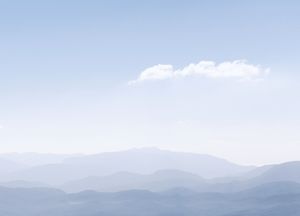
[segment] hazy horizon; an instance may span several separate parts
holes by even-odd
[[[290,0],[283,1],[261,0],[242,1],[234,0],[62,0],[0,0],[0,216],[200,216],[300,216],[300,210],[300,60],[300,1]]]
[[[223,159],[227,161],[238,165],[249,166],[258,166],[258,167],[262,166],[278,164],[281,164],[289,162],[300,161],[300,160],[290,160],[273,162],[263,163],[240,163],[236,161],[217,155],[209,154],[193,151],[181,151],[181,150],[161,148],[153,146],[148,146],[150,147],[134,147],[130,148],[113,150],[113,149],[107,151],[89,152],[44,152],[42,151],[38,152],[28,151],[20,152],[16,151],[8,152],[0,152],[0,156],[3,155],[18,154],[22,155],[27,154],[50,155],[73,156],[88,156],[101,154],[106,153],[114,153],[132,151],[136,150],[141,151],[145,151],[143,150],[150,151],[155,150],[171,152],[178,153],[184,153],[201,155],[214,157],[216,158]]]
[[[154,147],[170,150],[212,155],[240,164],[262,165],[299,160],[300,142],[300,80],[299,67],[300,45],[299,2],[257,1],[240,2],[232,0],[226,1],[140,1],[72,1],[68,0],[60,1],[13,0],[0,2],[0,49],[0,152],[90,153],[125,150],[131,148]]]

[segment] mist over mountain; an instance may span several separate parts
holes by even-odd
[[[29,160],[28,155],[23,155],[18,159],[17,154],[13,154],[0,160],[2,179],[0,183],[0,216],[35,216],[39,215],[76,216],[94,216],[98,215],[117,216],[127,216],[144,215],[153,216],[178,215],[237,216],[298,216],[300,212],[300,162],[295,161],[258,167],[237,165],[222,159],[206,155],[177,152],[148,148],[143,149],[133,149],[126,151],[103,153],[92,155],[49,155],[43,160],[39,160],[44,156],[35,153],[34,161]],[[215,206],[222,206],[220,209]]]
[[[18,171],[28,168],[26,167],[29,167],[24,164],[20,163],[10,160],[3,158],[0,157],[0,176],[2,176],[9,173]]]
[[[230,162],[223,159],[207,155],[161,150],[157,148],[142,148],[138,149],[133,149],[125,151],[104,153],[74,158],[69,158],[64,161],[65,164],[69,164],[88,167],[97,166],[98,170],[101,170],[103,175],[111,174],[116,172],[125,171],[143,174],[149,174],[159,170],[170,169],[176,169],[197,174],[205,178],[212,178],[224,176],[237,175],[252,169],[254,167],[248,166],[241,166]]]
[[[134,190],[111,193],[100,193],[92,191],[88,191],[72,194],[68,194],[59,190],[46,188],[30,189],[22,189],[0,188],[0,216],[19,216],[23,215],[32,216],[41,215],[46,216],[51,215],[64,216],[93,216],[97,215],[118,216],[116,215],[125,216],[145,215],[152,216],[175,215],[189,215],[194,216],[198,215],[219,216],[263,216],[267,215],[278,216],[297,216],[300,212],[300,193],[298,184],[280,183],[281,190],[278,190],[279,184],[263,184],[262,186],[236,193],[200,193],[187,190],[170,190],[158,193],[155,193],[144,190]]]
[[[90,177],[65,183],[58,187],[70,192],[71,191],[76,192],[86,190],[94,190],[102,192],[111,192],[121,190],[125,190],[140,189],[154,191],[152,192],[166,190],[174,188],[187,188],[194,191],[201,192],[210,192],[231,193],[249,189],[255,187],[269,183],[286,182],[295,183],[299,183],[298,174],[300,170],[298,166],[300,162],[290,162],[288,163],[258,167],[242,175],[233,177],[231,176],[219,179],[204,179],[198,175],[178,170],[161,170],[149,175],[143,175],[134,173],[122,172],[111,175],[100,177]]]
[[[296,161],[292,162],[286,162],[288,163],[270,165],[258,167],[240,176],[232,178],[232,177],[227,178],[215,179],[208,181],[209,184],[205,187],[207,189],[204,191],[223,192],[227,193],[230,192],[236,192],[259,186],[265,184],[270,183],[274,183],[274,184],[282,182],[300,183],[299,178],[300,167],[299,166],[300,162]]]
[[[58,163],[39,165],[41,166],[34,166],[17,172],[13,172],[9,175],[7,175],[6,181],[17,180],[36,181],[54,185],[63,183],[69,181],[85,178],[91,176],[103,176],[113,174],[119,172],[130,172],[140,174],[150,174],[160,170],[180,170],[186,172],[193,173],[202,177],[203,178],[210,178],[240,175],[255,168],[251,166],[241,166],[219,158],[211,156],[191,153],[175,152],[165,150],[161,150],[153,148],[143,148],[141,149],[133,149],[126,151],[103,153],[92,155],[69,157]]]
[[[131,149],[126,151],[103,153],[91,155],[56,155],[48,154],[44,160],[40,160],[45,154],[40,155],[37,153],[21,154],[18,160],[18,154],[10,154],[5,156],[15,160],[2,159],[1,166],[6,168],[1,171],[2,178],[0,185],[13,188],[18,188],[55,187],[63,190],[67,192],[78,192],[86,190],[93,190],[101,192],[113,192],[125,190],[148,190],[153,192],[157,192],[177,188],[184,188],[199,192],[212,192],[231,193],[241,191],[267,183],[274,182],[300,182],[299,175],[300,166],[298,162],[291,162],[257,167],[237,165],[222,159],[207,155],[167,151],[154,148],[143,148],[141,149]],[[30,155],[34,155],[33,159],[28,161]],[[17,161],[25,163],[19,165]]]
[[[68,192],[77,192],[87,190],[93,190],[103,192],[113,192],[125,190],[129,190],[136,189],[140,190],[159,191],[167,190],[173,188],[180,188],[199,189],[204,187],[208,184],[206,180],[195,174],[185,172],[177,170],[161,170],[151,174],[140,174],[125,172],[121,172],[106,176],[100,177],[99,176],[89,177],[82,179],[68,182],[58,187]]]
[[[263,182],[282,181],[289,181],[296,182],[300,183],[300,161],[295,161],[291,162],[288,162],[280,164],[274,165],[268,169],[255,179],[257,180],[255,181]]]

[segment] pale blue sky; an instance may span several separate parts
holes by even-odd
[[[0,136],[1,152],[15,151],[60,152],[84,152],[91,153],[124,149],[135,147],[156,146],[162,148],[211,154],[244,164],[258,164],[300,159],[298,154],[300,150],[300,105],[299,101],[300,91],[299,59],[300,53],[300,3],[296,1],[165,1],[71,1],[63,0],[41,1],[1,0],[0,5]],[[160,64],[171,64],[177,69],[192,63],[208,60],[218,63],[235,61],[240,59],[247,60],[248,64],[259,65],[272,71],[259,82],[251,81],[241,82],[232,78],[220,78],[216,79],[194,76],[178,79],[157,80],[128,86],[129,81],[137,79],[140,73],[147,68]]]

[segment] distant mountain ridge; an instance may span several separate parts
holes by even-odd
[[[23,188],[6,188],[0,187],[0,216],[35,216],[39,215],[48,216],[94,216],[98,215],[121,216],[138,216],[142,215],[153,216],[173,215],[177,216],[182,215],[196,216],[200,215],[215,216],[298,216],[300,212],[300,184],[295,183],[293,184],[281,182],[282,183],[269,183],[264,185],[236,193],[200,193],[188,190],[181,190],[175,189],[157,193],[152,192],[145,190],[133,190],[110,193],[101,193],[93,191],[86,191],[78,193],[69,194],[56,189],[46,188],[25,189]],[[278,187],[282,188],[279,191]]]
[[[241,166],[213,156],[190,153],[176,152],[151,148],[143,148],[141,149],[133,149],[125,151],[105,153],[67,158],[60,163],[48,164],[39,166],[35,166],[12,174],[6,180],[21,180],[43,182],[49,184],[61,184],[65,182],[79,179],[91,176],[101,176],[113,174],[119,172],[131,172],[141,174],[150,174],[160,170],[170,170],[174,169],[196,174],[204,178],[210,178],[240,175],[253,169],[255,167],[247,166]],[[64,174],[68,172],[68,176]]]
[[[32,165],[30,166],[11,161],[17,154],[7,155],[10,157],[4,159],[0,157],[0,170],[1,178],[0,185],[13,188],[25,188],[48,187],[60,188],[68,192],[77,192],[87,190],[93,190],[101,192],[113,192],[125,190],[147,190],[155,192],[179,188],[183,188],[199,192],[203,192],[234,193],[268,183],[277,182],[285,182],[300,183],[300,162],[298,161],[270,165],[259,167],[240,166],[219,158],[211,156],[198,154],[168,151],[154,148],[144,148],[140,149],[133,149],[125,151],[103,153],[91,155],[57,155],[45,154],[48,156],[43,160],[39,160],[42,156],[35,153],[24,154],[18,161],[28,161],[30,155],[34,155],[34,163],[38,163],[58,161],[58,163],[45,164],[36,166]]]
[[[29,167],[24,164],[16,162],[15,161],[3,158],[0,157],[0,177],[3,177],[3,174],[5,174],[22,170],[27,168]]]
[[[111,175],[100,177],[98,176],[90,177],[65,183],[58,188],[60,188],[68,192],[78,192],[86,190],[93,190],[103,192],[113,192],[136,189],[140,190],[159,191],[167,190],[173,188],[181,187],[198,190],[200,186],[207,185],[206,180],[197,175],[177,170],[161,170],[151,174],[145,175],[133,173],[123,172],[116,173]]]
[[[268,169],[259,176],[257,177],[257,181],[263,182],[280,181],[290,181],[300,183],[300,161],[291,161],[293,162],[288,162],[280,164],[274,165]]]
[[[230,177],[231,180],[223,179],[223,182],[208,179],[204,179],[197,175],[179,170],[161,170],[149,175],[143,175],[134,173],[122,172],[102,177],[96,176],[68,182],[58,188],[60,188],[70,192],[77,192],[85,190],[93,190],[103,192],[112,192],[116,191],[137,189],[141,190],[160,191],[176,188],[185,188],[199,192],[219,192],[226,193],[231,192],[236,192],[263,185],[270,183],[280,186],[280,182],[293,184],[300,183],[299,174],[300,170],[299,166],[300,162],[291,162],[289,163],[260,167],[245,174],[234,178]],[[289,172],[292,175],[288,175]]]
[[[28,161],[28,155],[24,155],[20,160],[14,162],[13,157],[7,158],[0,158],[0,172],[2,176],[0,184],[0,216],[35,216],[39,215],[48,216],[93,216],[98,215],[121,216],[136,216],[140,215],[155,216],[169,215],[176,216],[184,215],[195,216],[201,215],[218,216],[300,216],[300,161],[296,161],[259,167],[240,166],[218,158],[205,155],[167,151],[156,149],[132,149],[132,150],[91,155],[57,156],[53,158],[49,154],[45,160],[39,160],[40,155],[35,155],[34,161]],[[38,163],[43,165],[35,165],[31,162]],[[46,163],[56,161],[56,163]]]

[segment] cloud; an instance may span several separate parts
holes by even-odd
[[[172,79],[183,78],[191,76],[197,76],[214,79],[223,78],[234,78],[238,80],[260,80],[270,72],[270,68],[264,68],[259,65],[254,65],[250,64],[245,60],[237,60],[233,61],[229,61],[218,64],[213,61],[201,61],[196,64],[193,63],[186,66],[184,68],[175,70],[172,65],[167,65],[159,64],[148,68],[141,72],[137,79],[129,82],[129,84],[135,84],[141,82],[152,80],[165,80]]]

